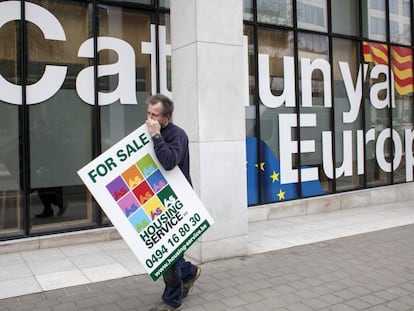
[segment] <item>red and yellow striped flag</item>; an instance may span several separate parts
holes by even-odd
[[[413,93],[413,68],[412,52],[411,48],[392,46],[391,48],[392,66],[392,70],[394,74],[395,90],[401,95],[405,95]],[[363,44],[364,62],[373,62],[377,64],[389,65],[388,56],[388,47],[384,44],[364,41]]]

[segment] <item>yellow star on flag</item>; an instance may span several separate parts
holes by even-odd
[[[265,162],[261,162],[260,165],[260,170],[263,171],[264,171],[264,168]],[[255,167],[259,168],[259,164],[255,164]]]
[[[279,200],[285,199],[285,192],[280,189],[279,193],[277,195],[279,198]]]
[[[276,173],[274,170],[273,173],[270,177],[272,178],[272,183],[279,180],[279,173]]]

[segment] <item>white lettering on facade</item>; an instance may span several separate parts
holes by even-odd
[[[31,85],[26,85],[26,104],[35,104],[46,100],[53,96],[61,87],[66,77],[67,67],[65,66],[46,65],[44,73],[39,81]],[[66,37],[62,26],[53,14],[41,7],[29,2],[25,2],[25,8],[26,20],[31,22],[38,26],[46,39],[53,40],[65,41]],[[0,100],[10,103],[22,105],[22,86],[8,82],[0,73]],[[0,28],[8,22],[21,19],[20,12],[21,2],[17,1],[6,1],[0,3]]]
[[[137,104],[135,81],[135,54],[133,48],[126,42],[117,38],[107,37],[98,37],[98,52],[107,49],[113,50],[118,56],[118,62],[112,64],[98,65],[98,78],[113,75],[118,75],[118,81],[117,88],[111,92],[98,92],[98,101],[99,105],[109,105],[119,100],[121,104]],[[80,71],[76,80],[76,89],[80,98],[88,104],[94,105],[94,67],[90,66]],[[84,42],[79,49],[78,56],[81,57],[94,58],[93,43],[92,37]]]
[[[118,85],[116,89],[110,92],[98,92],[98,105],[109,105],[119,100],[123,104],[137,104],[136,94],[135,51],[129,43],[121,39],[110,37],[98,37],[98,52],[106,49],[114,51],[118,56],[118,61],[114,64],[98,65],[98,77],[113,75],[118,75]],[[63,84],[67,73],[67,66],[45,65],[44,73],[40,80],[33,84],[26,86],[27,93],[26,104],[36,104],[45,101],[57,93]],[[26,20],[38,26],[47,40],[53,40],[66,41],[64,29],[56,17],[44,8],[36,4],[25,2]],[[160,93],[173,97],[167,85],[167,59],[171,54],[171,45],[166,43],[166,26],[159,26]],[[86,67],[78,75],[76,81],[76,90],[80,98],[88,104],[94,105],[94,72],[93,67]],[[0,100],[13,104],[22,105],[22,86],[8,81],[0,74]],[[21,1],[5,1],[0,3],[0,28],[9,21],[21,20],[20,9]],[[155,26],[151,24],[151,42],[142,42],[142,54],[151,54],[151,71],[152,93],[156,93],[156,49]],[[93,58],[93,38],[87,40],[79,47],[78,56],[82,57]]]
[[[354,175],[353,158],[356,154],[357,175],[365,174],[364,161],[365,147],[371,142],[375,143],[375,156],[379,167],[386,172],[396,170],[402,162],[403,150],[402,139],[397,131],[387,128],[377,133],[373,127],[364,134],[361,130],[354,131],[347,130],[342,133],[342,165],[334,168],[333,157],[332,131],[321,131],[321,150],[315,150],[315,140],[305,140],[300,142],[301,153],[322,152],[322,168],[328,178]],[[379,109],[395,108],[395,104],[394,83],[394,77],[388,66],[378,64],[369,69],[367,64],[359,64],[356,81],[353,81],[348,62],[338,61],[339,71],[342,75],[349,106],[342,114],[343,124],[350,124],[356,121],[361,111],[363,82],[369,77],[370,81],[381,80],[370,84],[369,97],[372,108]],[[118,75],[118,85],[112,92],[98,92],[98,105],[109,105],[117,101],[123,104],[137,104],[136,91],[135,61],[136,57],[133,47],[126,41],[111,37],[98,37],[98,51],[111,50],[117,54],[118,60],[115,64],[98,64],[98,77]],[[269,108],[296,107],[295,74],[295,58],[288,56],[283,56],[283,90],[278,96],[272,95],[269,68],[269,54],[258,54],[258,63],[259,97],[264,106]],[[301,114],[298,126],[296,114],[279,114],[279,138],[281,177],[281,184],[298,182],[298,170],[292,168],[293,154],[298,153],[298,142],[292,138],[292,129],[296,127],[317,127],[317,114]],[[160,91],[168,96],[173,96],[167,84],[167,61],[171,53],[171,45],[166,42],[166,27],[160,25],[158,33],[159,51],[159,70],[157,74],[155,25],[150,26],[150,42],[141,42],[141,53],[150,55],[151,63],[151,77],[152,93],[156,93],[157,75],[159,75]],[[301,103],[302,107],[312,107],[312,75],[316,70],[321,72],[323,90],[323,107],[327,108],[332,107],[331,84],[331,64],[324,59],[315,59],[301,58],[300,63]],[[63,85],[67,72],[67,66],[45,65],[44,73],[37,83],[26,86],[26,104],[35,104],[43,102],[55,95]],[[63,27],[55,16],[44,8],[36,4],[25,2],[26,20],[38,26],[47,40],[67,41]],[[88,104],[94,105],[94,67],[87,67],[80,71],[76,79],[76,90],[80,98]],[[22,86],[8,81],[0,74],[0,100],[13,104],[22,105]],[[406,128],[404,135],[406,181],[413,181],[414,156],[412,152],[414,137],[414,131]],[[8,22],[20,20],[20,1],[0,1],[0,28]],[[93,38],[86,40],[79,48],[78,57],[93,58]],[[319,180],[318,168],[314,167],[301,168],[301,181]],[[245,49],[244,59],[246,92],[248,92],[248,43],[246,37],[244,41]],[[386,144],[388,140],[393,144],[394,156],[392,165],[387,154],[388,147]],[[244,96],[248,105],[248,93]],[[355,151],[353,141],[356,135]]]

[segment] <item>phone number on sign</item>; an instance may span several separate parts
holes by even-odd
[[[178,232],[173,234],[167,241],[167,245],[164,244],[153,253],[145,262],[147,267],[151,269],[159,262],[164,260],[164,258],[169,252],[167,246],[170,247],[174,248],[188,235],[191,230],[191,228],[195,226],[200,222],[201,218],[199,214],[195,213],[189,220],[190,224],[185,223],[177,230]]]

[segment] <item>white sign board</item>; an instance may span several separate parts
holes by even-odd
[[[164,170],[155,155],[152,141],[144,124],[77,172],[80,177],[101,207],[155,282],[174,262],[181,255],[212,225],[213,220],[178,167],[168,171]]]

